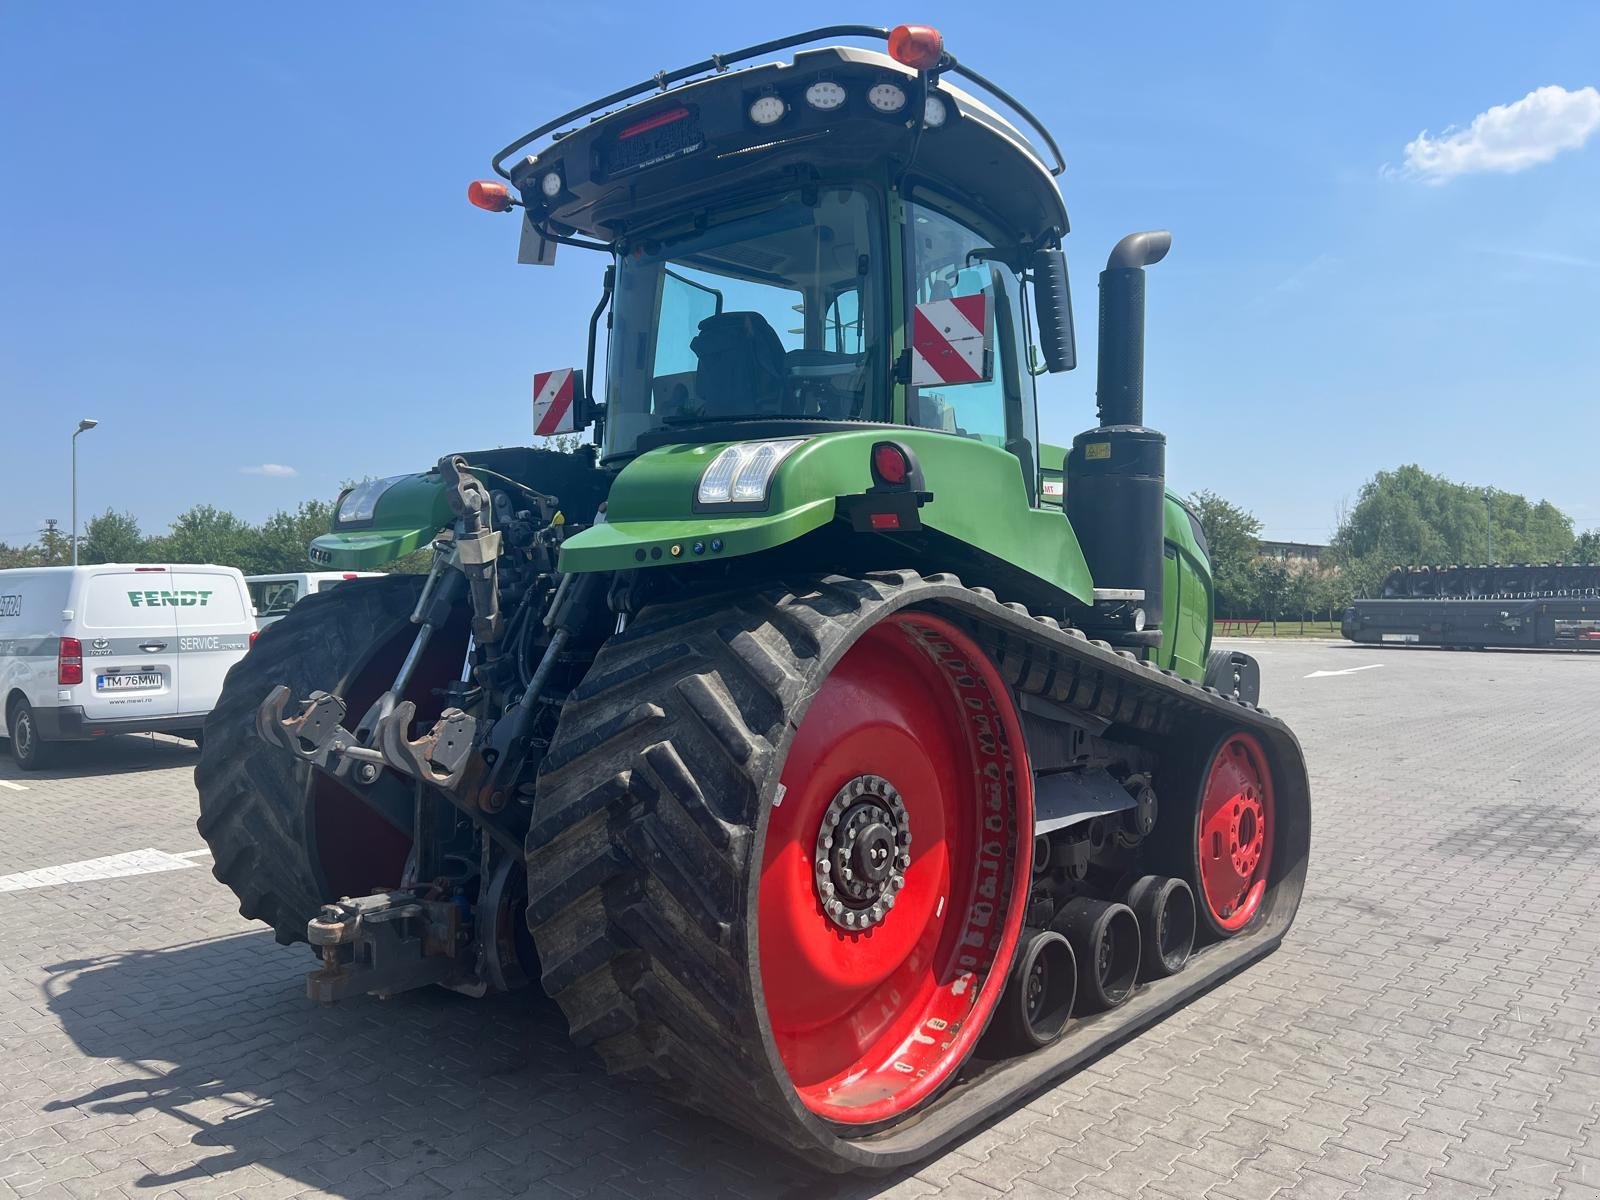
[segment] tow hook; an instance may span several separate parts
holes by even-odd
[[[345,899],[324,906],[307,924],[307,938],[320,955],[322,966],[307,976],[307,992],[312,1000],[328,1004],[351,995],[374,994],[384,997],[431,984],[448,984],[464,967],[455,957],[462,940],[462,907],[451,900],[423,900],[413,891],[398,891]]]

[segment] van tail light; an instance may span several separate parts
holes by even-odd
[[[62,636],[59,640],[58,655],[58,685],[77,685],[83,683],[82,647],[79,639]]]
[[[254,647],[261,631],[257,630],[252,630],[249,634],[249,646]]]

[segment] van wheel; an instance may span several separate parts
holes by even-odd
[[[48,765],[52,750],[41,741],[36,719],[26,699],[19,697],[12,705],[7,717],[7,725],[10,735],[11,750],[13,758],[19,768],[26,771],[38,770]]]

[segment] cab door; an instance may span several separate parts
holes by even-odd
[[[210,567],[172,567],[177,606],[173,609],[177,633],[178,693],[177,714],[187,716],[208,714],[215,705],[228,670],[247,653],[255,624],[244,583],[238,573]]]
[[[73,703],[81,704],[86,720],[103,721],[171,716],[177,712],[177,627],[174,609],[166,602],[172,587],[169,569],[160,567],[94,569],[80,585],[76,619],[70,627],[82,645],[83,683],[73,688]]]

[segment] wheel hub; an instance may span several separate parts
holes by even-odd
[[[817,893],[825,913],[838,927],[858,933],[882,922],[904,884],[911,841],[909,817],[901,796],[887,780],[875,775],[860,775],[843,786],[829,805],[820,826],[814,858]]]
[[[1236,799],[1230,824],[1230,852],[1235,871],[1243,879],[1251,878],[1261,857],[1263,846],[1264,814],[1260,799],[1248,792]]]

